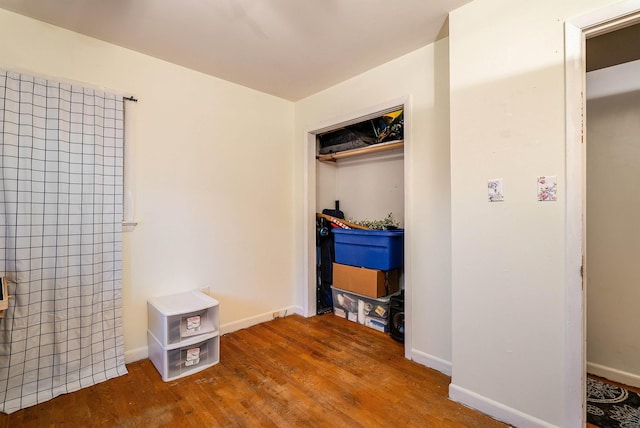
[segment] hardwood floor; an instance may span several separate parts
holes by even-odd
[[[387,335],[329,314],[306,319],[299,316],[286,317],[226,335],[221,338],[221,361],[218,365],[182,379],[165,383],[148,359],[128,365],[129,374],[9,415],[0,414],[0,427],[87,426],[153,427],[158,426],[191,427],[299,427],[505,427],[506,425],[447,399],[449,376],[404,359],[403,345],[393,340]]]

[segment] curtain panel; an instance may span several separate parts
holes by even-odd
[[[123,205],[123,101],[121,96],[7,71],[0,71],[0,274],[9,278],[9,293],[14,296],[0,321],[0,411],[9,413],[126,373],[124,358],[122,314],[122,259],[121,252]]]

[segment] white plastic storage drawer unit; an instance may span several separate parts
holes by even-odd
[[[219,322],[218,301],[197,290],[183,293],[153,298],[148,301],[148,329],[163,346],[178,344],[185,339],[197,335],[217,332]]]
[[[149,357],[165,382],[187,376],[219,363],[219,337],[217,332],[193,337],[182,343],[177,347],[173,348],[162,347],[158,341],[151,332],[148,332]]]
[[[209,367],[219,362],[219,306],[217,300],[198,291],[183,293],[153,298],[148,303],[148,336],[149,358],[160,373],[164,382],[186,376]]]

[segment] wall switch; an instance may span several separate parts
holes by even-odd
[[[557,201],[557,176],[539,176],[537,179],[537,197],[538,201]]]
[[[499,178],[497,179],[492,179],[488,180],[488,202],[495,202],[504,201],[503,178]]]

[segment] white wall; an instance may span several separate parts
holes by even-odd
[[[640,267],[640,230],[637,214],[640,210],[640,88],[640,61],[629,63],[592,72],[587,74],[587,324],[587,367],[589,372],[631,385],[640,386],[640,315],[638,311]]]
[[[388,214],[392,213],[395,220],[404,226],[404,162],[403,151],[396,149],[393,154],[377,154],[339,160],[335,163],[317,163],[317,175],[318,185],[316,203],[319,211],[325,208],[334,208],[334,200],[339,200],[341,209],[347,219],[362,220],[378,220],[386,218]]]
[[[372,108],[408,96],[411,104],[411,117],[405,116],[405,121],[409,123],[406,137],[411,147],[405,147],[405,196],[409,202],[405,214],[406,239],[409,243],[408,255],[405,259],[405,284],[413,285],[411,294],[407,295],[412,307],[412,331],[408,331],[411,357],[443,371],[450,371],[451,342],[450,325],[450,216],[449,201],[448,86],[448,40],[445,38],[296,103],[295,108],[295,183],[296,241],[295,280],[299,285],[297,303],[304,306],[305,266],[310,262],[303,259],[305,226],[310,220],[304,216],[305,206],[306,167],[314,178],[315,161],[305,157],[305,144],[309,144],[306,133],[348,117],[373,113]],[[315,185],[309,197],[315,202]]]
[[[450,394],[452,398],[519,426],[579,426],[583,410],[566,402],[581,403],[581,398],[565,396],[568,386],[576,381],[567,377],[566,356],[567,315],[565,258],[566,249],[564,23],[568,18],[613,2],[600,0],[542,0],[534,3],[521,0],[476,0],[450,13],[452,212],[453,372]],[[557,175],[559,188],[558,202],[538,202],[536,198],[536,176]],[[487,202],[487,179],[504,178],[505,202],[492,203]]]
[[[0,67],[108,88],[138,97],[135,142],[135,196],[136,216],[140,223],[134,231],[124,235],[123,250],[124,266],[123,279],[125,347],[129,360],[146,356],[146,302],[149,297],[205,287],[220,301],[221,323],[227,330],[270,318],[273,311],[292,307],[294,302],[292,240],[293,197],[292,171],[293,103],[267,95],[112,45],[4,11],[0,9]]]
[[[316,181],[317,185],[316,202],[317,211],[319,212],[323,209],[334,209],[336,200],[338,200],[337,183],[337,177],[338,171],[336,163],[326,162],[316,162]]]

